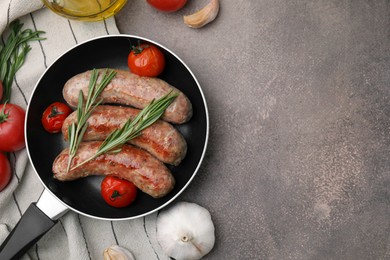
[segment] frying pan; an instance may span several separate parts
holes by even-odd
[[[36,85],[27,108],[25,128],[26,142],[26,148],[32,165],[42,183],[45,188],[37,203],[32,203],[26,211],[14,229],[0,247],[0,259],[19,258],[49,230],[63,214],[70,210],[89,217],[106,220],[128,220],[148,215],[161,209],[170,203],[182,193],[196,175],[204,156],[208,142],[209,122],[206,102],[201,88],[193,74],[180,58],[168,49],[157,43],[148,39],[131,35],[112,35],[96,38],[82,43],[69,50],[59,57],[43,74]],[[178,167],[168,165],[176,181],[175,187],[166,197],[155,199],[145,193],[139,192],[135,201],[129,206],[125,208],[114,208],[105,203],[100,194],[100,186],[103,176],[91,176],[74,181],[66,182],[61,182],[53,178],[52,164],[56,156],[68,145],[63,139],[62,134],[51,134],[45,131],[40,121],[42,113],[47,106],[56,101],[65,102],[62,93],[62,88],[68,79],[77,74],[95,68],[110,68],[127,69],[127,58],[132,46],[139,42],[156,44],[164,54],[166,61],[166,66],[163,72],[159,77],[182,91],[189,99],[193,106],[193,118],[187,123],[175,126],[183,135],[187,142],[188,148],[187,155]]]

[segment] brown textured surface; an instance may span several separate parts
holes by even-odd
[[[327,1],[298,1],[280,0],[245,1],[223,0],[219,16],[213,23],[199,30],[187,28],[182,21],[182,15],[191,13],[208,1],[189,1],[183,10],[172,14],[160,13],[148,7],[145,1],[130,1],[116,19],[120,32],[147,37],[157,41],[176,52],[192,70],[201,84],[208,102],[211,128],[209,146],[204,163],[194,181],[179,199],[195,202],[209,209],[215,222],[217,238],[215,248],[205,259],[390,259],[390,160],[390,105],[390,1]]]

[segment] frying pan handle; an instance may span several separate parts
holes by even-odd
[[[45,189],[37,203],[32,203],[27,209],[17,224],[0,247],[0,259],[18,259],[25,254],[28,249],[32,246],[48,231],[56,224],[58,218],[59,218],[69,209],[61,203]]]
[[[46,216],[36,205],[36,203],[32,203],[28,208],[19,221],[15,227],[0,247],[0,259],[18,259],[25,254],[27,250],[39,240],[46,232],[52,228],[57,221],[55,221]]]

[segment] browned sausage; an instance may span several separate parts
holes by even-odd
[[[124,70],[116,70],[117,74],[102,92],[100,97],[101,97],[103,103],[110,103],[127,105],[142,109],[154,99],[160,98],[171,91],[180,93],[179,95],[166,110],[162,117],[166,121],[177,124],[181,124],[187,122],[192,116],[192,106],[189,100],[182,92],[160,79],[151,77],[141,77]],[[69,79],[65,84],[63,90],[63,94],[64,98],[70,106],[77,107],[79,93],[81,89],[86,97],[87,95],[91,71],[86,71],[86,72],[76,75]]]
[[[68,172],[67,173],[68,155],[68,148],[62,151],[56,158],[52,168],[55,178],[61,181],[70,181],[91,175],[111,175],[131,181],[141,190],[146,193],[155,198],[163,197],[173,189],[175,182],[174,178],[168,168],[160,161],[145,151],[130,145],[124,145],[119,153],[112,154],[106,153],[87,163]],[[72,162],[72,167],[94,155],[102,142],[94,141],[96,142],[85,142],[80,144],[77,152]]]
[[[178,165],[186,155],[187,145],[183,136],[170,124],[162,120],[158,120],[154,124],[143,130],[141,135],[129,141],[129,143],[144,149],[163,162],[174,165]],[[123,126],[129,118],[133,119],[139,114],[140,110],[128,107],[101,105],[95,109],[87,120],[88,126],[83,138],[84,141],[102,141],[113,131]],[[68,133],[68,129],[72,122],[76,122],[77,115],[77,111],[75,111],[66,118],[62,127],[62,132],[65,139],[67,141]]]

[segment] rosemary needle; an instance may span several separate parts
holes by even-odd
[[[134,120],[129,119],[124,125],[123,127],[113,131],[103,142],[100,146],[97,151],[93,156],[82,162],[78,164],[71,169],[72,170],[92,160],[105,153],[115,153],[120,152],[123,145],[130,140],[140,135],[143,130],[151,125],[160,118],[166,109],[178,95],[178,93],[172,93],[170,92],[156,101],[154,100],[145,107],[137,116]]]
[[[43,40],[46,39],[39,36],[45,32],[41,31],[33,31],[30,29],[26,29],[22,30],[23,24],[17,19],[10,24],[9,28],[10,32],[7,39],[4,44],[0,44],[0,79],[3,83],[4,91],[3,99],[0,100],[3,104],[9,101],[11,97],[11,90],[12,85],[16,72],[20,69],[23,64],[28,53],[31,49],[30,45],[27,43],[31,41]]]
[[[95,69],[92,71],[88,88],[88,92],[87,97],[84,104],[84,98],[83,93],[80,89],[78,100],[77,113],[77,120],[71,124],[68,130],[69,148],[69,155],[67,171],[69,171],[71,163],[73,159],[76,154],[78,147],[88,126],[87,120],[91,114],[94,109],[101,103],[101,100],[97,100],[100,95],[104,89],[116,75],[116,72],[113,70],[107,70],[107,69],[103,71],[102,79],[98,84],[98,71]]]

